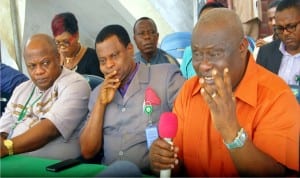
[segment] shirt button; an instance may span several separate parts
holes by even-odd
[[[123,156],[123,151],[119,151],[119,156]]]
[[[125,112],[126,110],[126,108],[124,106],[121,110],[121,112]]]

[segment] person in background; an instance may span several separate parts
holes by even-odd
[[[275,20],[274,31],[277,35],[279,39],[272,42],[261,47],[258,53],[257,59],[257,63],[274,73],[277,74],[290,85],[296,85],[300,81],[296,80],[300,77],[300,0],[283,0],[278,4],[275,15]]]
[[[86,47],[79,43],[79,31],[76,17],[71,12],[64,12],[66,13],[61,13],[54,16],[51,23],[51,27],[53,35],[55,39],[56,44],[60,54],[61,65],[69,69],[77,72],[81,74],[86,74],[95,75],[103,77],[103,73],[100,71],[96,53],[94,49]]]
[[[227,0],[227,2],[228,8],[234,10],[239,16],[243,24],[243,28],[246,36],[248,36],[252,37],[255,41],[258,39],[259,35],[259,28],[262,17],[261,0],[248,0],[244,1],[238,0]]]
[[[135,23],[133,28],[134,36],[134,40],[139,51],[135,55],[135,60],[138,61],[142,62],[148,65],[158,64],[165,63],[176,64],[179,68],[179,64],[177,60],[173,57],[161,49],[160,50],[157,46],[159,35],[157,31],[157,27],[155,23],[151,18],[147,17],[140,17]]]
[[[149,171],[148,147],[153,142],[153,136],[157,135],[157,130],[156,125],[162,112],[167,112],[172,110],[175,98],[184,81],[179,69],[175,64],[160,64],[147,66],[143,63],[135,62],[134,57],[134,48],[127,31],[121,25],[108,25],[99,32],[96,39],[95,47],[100,63],[100,67],[105,76],[105,80],[98,86],[93,91],[90,98],[88,120],[81,134],[80,139],[81,151],[84,158],[88,160],[98,154],[101,149],[103,149],[103,159],[98,161],[108,166],[115,161],[120,160],[127,160],[138,166],[144,173]]]
[[[153,142],[149,155],[152,170],[156,173],[165,169],[172,169],[173,176],[184,174],[180,176],[209,177],[268,176],[286,176],[295,175],[299,170],[299,124],[300,108],[288,85],[274,74],[268,71],[256,63],[248,49],[248,42],[244,34],[241,20],[234,11],[224,8],[216,8],[209,11],[200,18],[193,31],[192,38],[193,65],[198,76],[185,82],[176,99],[173,110],[178,119],[178,130],[172,145],[160,138]]]
[[[273,27],[275,24],[275,16],[276,8],[280,2],[282,0],[272,0],[268,5],[267,15],[268,17],[268,26],[270,31],[272,31],[273,33],[270,35],[264,38],[261,38],[256,41],[256,45],[253,54],[256,60],[257,57],[257,54],[261,46],[262,46],[273,41],[274,40],[278,39],[277,35],[276,35],[273,31]]]
[[[180,66],[180,69],[184,78],[188,79],[196,75],[196,73],[193,67],[192,62],[192,53],[191,46],[187,46],[184,51],[183,56],[182,62]],[[199,13],[198,18],[199,19],[201,15],[202,15],[209,10],[213,8],[218,8],[225,7],[222,3],[216,2],[208,2],[202,7]]]
[[[57,48],[53,38],[45,34],[34,34],[27,42],[24,49],[24,57],[26,66],[31,80],[24,82],[17,87],[15,89],[0,120],[0,157],[22,153],[33,156],[61,160],[78,157],[80,153],[79,141],[78,140],[81,122],[83,126],[88,109],[88,101],[90,93],[90,89],[88,84],[82,76],[65,68],[60,65],[60,60]]]
[[[10,98],[12,94],[14,89],[20,84],[28,80],[28,77],[24,74],[17,70],[9,66],[2,63],[0,63],[0,76],[1,80],[0,81],[1,99],[1,110],[0,117],[4,111],[5,108],[9,98]]]

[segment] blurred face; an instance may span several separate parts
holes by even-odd
[[[33,45],[28,46],[25,50],[25,54],[24,57],[28,72],[33,82],[39,89],[43,91],[46,90],[51,87],[60,74],[61,72],[61,67],[59,61],[59,55],[54,53],[53,50],[49,46],[45,45],[39,45],[41,44],[33,46]]]
[[[134,39],[138,49],[139,49],[142,54],[153,54],[155,53],[157,49],[158,37],[159,36],[156,29],[155,28],[153,23],[149,20],[142,20],[137,23],[135,28]]]
[[[268,9],[267,13],[268,19],[268,24],[270,31],[273,31],[273,27],[275,24],[275,17],[276,7],[274,7],[269,9]]]
[[[277,33],[279,38],[284,44],[287,51],[291,54],[296,54],[300,52],[300,13],[298,9],[298,13],[295,8],[290,8],[280,12],[276,12],[275,19],[276,17],[276,24],[274,27],[275,32]]]
[[[125,81],[130,74],[134,69],[135,67],[135,63],[133,58],[134,54],[134,49],[131,43],[129,43],[127,47],[124,46],[115,35],[114,35],[101,42],[96,44],[96,51],[99,61],[101,70],[105,76],[113,72],[113,71],[117,71],[115,78],[120,80],[121,82]]]
[[[238,84],[242,78],[244,71],[246,67],[246,53],[248,44],[246,39],[234,39],[236,35],[234,35],[227,30],[217,25],[207,25],[199,24],[196,28],[193,33],[192,40],[192,63],[195,70],[198,76],[204,78],[205,83],[214,87],[214,81],[212,77],[212,70],[215,69],[217,70],[219,74],[223,75],[224,68],[228,67],[231,80],[234,89]]]
[[[72,34],[68,32],[64,32],[61,34],[56,36],[55,39],[56,44],[60,54],[61,54],[65,57],[72,57],[78,48],[78,33],[72,35]]]

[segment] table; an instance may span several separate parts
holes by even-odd
[[[67,169],[63,170],[59,172],[51,172],[46,170],[47,166],[61,161],[59,160],[54,160],[41,158],[22,155],[15,155],[11,156],[7,156],[0,159],[1,172],[0,175],[2,177],[94,177],[106,168],[106,166],[98,164],[87,164],[83,163]]]

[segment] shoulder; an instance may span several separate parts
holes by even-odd
[[[88,47],[85,54],[84,53],[84,58],[86,56],[96,58],[97,60],[97,55],[95,50],[91,48]]]
[[[84,77],[78,73],[73,71],[71,71],[65,68],[64,67],[60,75],[56,80],[55,83],[58,85],[63,85],[67,87],[71,85],[76,83],[77,84],[82,85],[82,87],[88,86],[88,83]]]
[[[270,51],[279,50],[279,46],[281,42],[280,40],[276,40],[274,41],[273,41],[267,44],[260,47],[260,51],[264,51],[265,50],[269,52]]]

